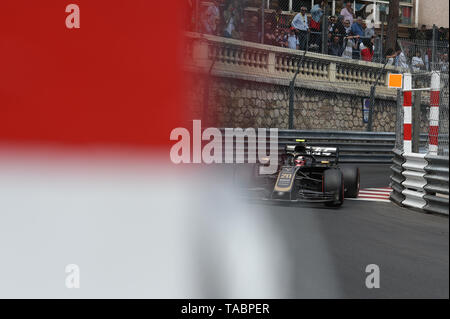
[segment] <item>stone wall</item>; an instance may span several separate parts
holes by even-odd
[[[203,107],[205,100],[206,85],[209,85],[209,95],[207,121],[218,127],[274,127],[282,129],[288,129],[289,86],[284,85],[245,80],[235,78],[215,77],[208,79],[195,75],[192,82],[196,84],[189,91],[189,98],[191,102],[192,112],[196,118],[203,119]],[[364,131],[368,127],[363,122],[362,99],[369,96],[327,91],[323,88],[313,89],[300,87],[296,87],[295,91],[294,114],[294,129],[309,130],[325,130]],[[391,98],[376,98],[373,119],[373,131],[382,132],[395,132],[397,102]],[[422,131],[427,132],[427,108],[425,104],[422,108]]]

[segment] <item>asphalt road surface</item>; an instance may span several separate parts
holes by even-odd
[[[302,266],[305,258],[309,258],[312,250],[316,249],[313,239],[303,234],[308,233],[304,222],[314,217],[316,230],[325,242],[329,262],[331,263],[341,297],[348,298],[449,298],[449,228],[448,217],[425,214],[399,207],[391,203],[360,201],[346,201],[340,209],[333,210],[325,209],[319,206],[295,207],[271,206],[271,212],[276,215],[276,219],[286,238],[294,262]],[[389,182],[389,165],[359,165],[361,170],[361,187],[387,187]],[[380,288],[368,289],[365,284],[365,267],[370,264],[377,264],[380,270]],[[292,297],[305,297],[302,278],[309,275],[304,272],[304,267],[299,266],[299,272],[293,273],[292,278],[298,279],[292,283]],[[327,291],[318,291],[317,296],[327,295]]]

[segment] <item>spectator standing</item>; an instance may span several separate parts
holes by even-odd
[[[330,16],[329,19],[328,30],[329,32],[333,32],[336,26],[337,22],[337,18],[334,16]]]
[[[364,37],[364,31],[362,25],[363,25],[363,21],[361,17],[358,17],[356,21],[352,24],[351,30],[353,34],[358,35],[361,37]]]
[[[217,33],[217,28],[220,18],[220,13],[218,5],[218,0],[213,0],[212,4],[208,6],[208,7],[205,12],[204,22],[203,25],[204,29],[204,33],[214,35],[218,34]]]
[[[334,35],[331,43],[328,48],[328,54],[330,55],[337,56],[341,56],[343,52],[343,48],[341,44],[341,40],[339,36],[338,35]]]
[[[422,25],[420,31],[419,29],[416,33],[416,39],[419,40],[427,40],[427,34],[426,25]]]
[[[357,50],[357,45],[359,38],[359,36],[354,36],[354,35],[350,33],[350,35],[346,36],[344,40],[344,48],[341,56],[344,58],[351,59],[353,58],[353,51],[356,50]]]
[[[317,32],[311,36],[311,42],[316,45],[320,48],[321,42],[321,35],[316,33],[321,33],[321,18],[323,14],[324,9],[327,5],[327,1],[325,1],[321,0],[318,4],[315,4],[312,8],[310,12],[311,14],[310,26],[311,32]]]
[[[288,47],[287,37],[285,29],[281,29],[279,33],[279,36],[277,41],[280,46],[286,48]]]
[[[349,20],[347,19],[348,20],[344,20],[344,26],[346,33],[347,36],[350,35],[351,31],[351,24]]]
[[[295,33],[295,28],[293,27],[291,27],[289,33],[289,35],[287,39],[288,45],[288,47],[292,49],[296,49],[296,51],[299,47],[299,43],[300,44],[298,39]]]
[[[349,20],[350,26],[351,24],[352,26],[355,15],[353,10],[351,1],[347,1],[344,8],[341,10],[340,15],[344,16],[344,21],[347,20]]]
[[[282,14],[282,10],[279,6],[274,13],[271,18],[271,20],[273,24],[274,29],[276,29],[287,28],[288,26],[287,20]]]
[[[444,72],[448,72],[449,70],[449,66],[448,53],[445,53],[441,55],[439,63],[439,67],[440,71]]]
[[[265,27],[264,43],[270,45],[276,45],[276,36],[274,31],[270,22],[266,22]]]
[[[343,39],[347,34],[347,33],[346,29],[344,25],[343,16],[339,16],[337,19],[337,21],[333,28],[332,32],[336,34],[339,34]]]
[[[364,31],[364,37],[367,38],[371,38],[376,35],[375,34],[374,23],[372,19],[371,23],[371,27],[368,27],[366,24],[366,27]]]
[[[239,12],[239,5],[238,1],[234,1],[229,4],[228,8],[224,11],[224,17],[225,25],[224,36],[230,38],[239,38],[239,33],[238,26],[241,19]]]
[[[360,45],[360,52],[361,58],[363,61],[370,62],[372,61],[374,53],[374,43],[375,37],[370,38],[372,39],[364,39]]]
[[[424,68],[425,65],[422,59],[420,51],[417,51],[415,56],[413,58],[412,57],[411,64],[413,71],[417,72]]]
[[[395,62],[395,66],[400,67],[405,69],[409,68],[407,61],[406,55],[404,53],[401,48],[398,48],[396,52]]]
[[[431,48],[428,48],[425,53],[424,59],[425,65],[426,70],[430,70],[430,62],[432,54],[432,52]]]
[[[396,53],[392,48],[388,48],[390,49],[387,49],[385,54],[387,61],[387,65],[394,65],[395,63]]]
[[[306,12],[306,7],[301,7],[301,9],[299,13],[295,16],[291,24],[293,28],[295,28],[297,32],[299,40],[299,45],[301,50],[306,50],[307,40],[308,36],[308,32],[310,32],[307,15]]]

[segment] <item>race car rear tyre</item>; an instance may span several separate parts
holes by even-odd
[[[343,175],[344,179],[344,184],[345,190],[344,194],[345,198],[357,198],[359,193],[360,185],[360,172],[358,167],[353,167],[347,166],[349,167],[341,167],[340,169]]]
[[[338,207],[342,205],[344,200],[344,180],[342,172],[338,169],[329,169],[324,171],[323,180],[323,192],[335,192],[336,196],[335,200],[331,202],[326,202],[325,205],[331,207]]]

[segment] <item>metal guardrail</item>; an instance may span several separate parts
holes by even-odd
[[[449,158],[445,156],[439,156],[410,153],[406,154],[399,150],[395,149],[393,161],[394,163],[391,167],[392,174],[390,177],[390,185],[393,190],[390,195],[390,200],[398,205],[418,209],[425,212],[449,215]]]
[[[406,161],[402,164],[403,170],[402,175],[406,178],[402,183],[403,189],[402,193],[405,197],[404,202],[403,200],[402,205],[409,207],[418,209],[422,209],[427,203],[424,198],[425,194],[424,188],[427,183],[424,177],[426,173],[424,169],[428,164],[425,158],[425,154],[413,153],[403,153],[403,157]]]
[[[391,164],[394,156],[393,150],[395,145],[395,133],[391,132],[375,132],[343,131],[319,131],[297,130],[278,130],[278,149],[281,153],[287,144],[293,143],[296,138],[303,138],[310,144],[317,146],[330,147],[339,147],[339,162],[344,163],[380,163]],[[248,156],[247,145],[243,147],[233,148],[235,154]],[[421,143],[425,145],[427,137],[426,135],[421,135]]]
[[[428,164],[425,168],[426,173],[425,178],[428,183],[424,187],[426,194],[424,197],[427,203],[423,209],[428,212],[444,214],[449,215],[449,158],[442,156],[435,156],[429,155],[424,158],[427,160]]]
[[[403,165],[405,161],[402,155],[402,151],[398,150],[399,149],[394,149],[393,165],[391,167],[392,174],[389,179],[391,180],[390,185],[392,189],[390,196],[390,200],[398,205],[402,206],[402,202],[405,200],[405,196],[403,193],[405,187],[401,184],[404,182],[405,178],[402,173],[403,173]]]

